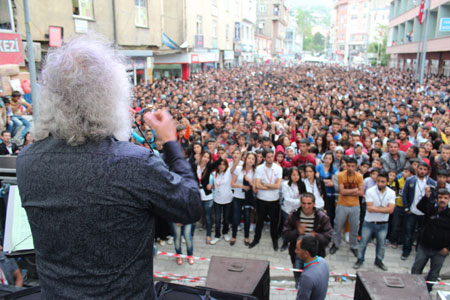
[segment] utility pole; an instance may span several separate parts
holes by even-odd
[[[429,20],[430,0],[425,0],[425,18],[426,16],[425,22],[423,38],[423,46],[421,59],[420,70],[420,84],[423,84],[424,80],[424,69],[426,60],[427,46],[427,32]]]
[[[29,9],[28,0],[23,0],[24,8],[25,22],[27,42],[28,64],[30,75],[31,86],[32,96],[32,105],[36,108],[39,94],[38,89],[36,78],[36,70],[34,52],[33,43],[33,39],[31,34],[30,25],[30,14]],[[37,118],[37,111],[35,108],[34,113],[34,118]]]

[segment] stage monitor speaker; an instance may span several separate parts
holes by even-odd
[[[270,294],[270,280],[269,263],[268,261],[216,256],[212,256],[205,286],[214,289],[252,295],[257,297],[261,300],[269,300]]]
[[[247,295],[230,292],[220,291],[208,288],[202,287],[195,287],[187,286],[165,282],[158,282],[155,284],[156,298],[159,300],[226,300],[258,300],[258,298],[251,295]]]
[[[30,288],[18,288],[10,286],[0,286],[0,300],[39,300],[41,299],[40,294],[41,289],[40,286],[38,286]]]
[[[427,300],[431,299],[424,280],[422,276],[406,274],[371,272],[357,272],[357,276],[355,288],[354,299],[357,300],[376,300],[395,299],[399,300],[402,299]]]

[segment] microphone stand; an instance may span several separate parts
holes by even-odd
[[[136,120],[134,122],[138,130],[143,137],[145,141],[149,146],[149,149],[152,154],[154,154],[154,151],[153,151],[151,143],[149,142],[146,136],[142,131],[139,124],[138,124]]]

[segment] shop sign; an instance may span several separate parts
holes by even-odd
[[[61,47],[62,45],[63,32],[63,28],[58,26],[49,26],[49,46],[52,47]]]
[[[0,65],[7,64],[18,64],[23,66],[24,64],[23,51],[20,34],[8,33],[0,33]]]
[[[191,61],[192,65],[194,63],[199,63],[199,55],[197,54],[191,54]]]
[[[450,18],[441,18],[440,21],[439,31],[444,32],[449,32],[450,30]]]

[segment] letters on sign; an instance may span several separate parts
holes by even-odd
[[[18,39],[17,38],[13,40],[0,40],[0,52],[11,53],[16,53],[20,52]]]

